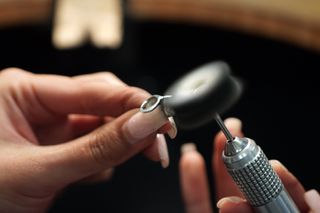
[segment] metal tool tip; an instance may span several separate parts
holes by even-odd
[[[221,130],[224,134],[227,139],[228,142],[232,142],[234,139],[234,138],[230,132],[225,125],[220,116],[218,113],[217,114],[216,112],[215,119],[219,126]]]

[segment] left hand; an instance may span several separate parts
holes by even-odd
[[[141,89],[128,86],[111,73],[99,73],[70,77],[54,75],[38,75],[14,68],[0,71],[0,212],[33,212],[44,212],[54,199],[55,195],[68,185],[93,175],[98,175],[99,179],[110,175],[110,170],[135,155],[142,152],[152,160],[161,161],[164,167],[168,165],[168,159],[163,135],[157,136],[161,128],[169,123],[168,118],[164,116],[160,109],[147,113],[141,113],[137,109],[144,100],[151,95]]]

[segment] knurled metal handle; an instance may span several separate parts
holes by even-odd
[[[267,158],[261,149],[259,147],[259,152],[253,161],[252,161],[242,168],[234,170],[235,169],[229,169],[228,171],[246,198],[251,204],[253,206],[260,206],[265,204],[269,202],[274,198],[278,196],[281,191],[283,190],[283,186],[278,176],[274,171],[271,166]]]

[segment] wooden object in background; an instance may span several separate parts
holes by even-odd
[[[122,9],[121,0],[57,0],[54,16],[53,43],[56,47],[62,49],[78,47],[89,39],[96,47],[103,48],[119,48],[122,43],[122,36],[123,32],[122,25]]]
[[[103,48],[119,48],[122,42],[123,27],[122,20],[122,7],[121,0],[56,0],[56,8],[53,8],[53,0],[0,0],[0,28],[15,26],[26,24],[30,25],[40,23],[44,23],[50,20],[52,16],[54,21],[53,38],[53,44],[58,48],[73,48],[81,45],[89,39],[96,47]],[[53,10],[55,14],[51,14]]]
[[[129,0],[129,10],[134,17],[141,19],[166,21],[175,22],[185,22],[190,23],[212,25],[234,30],[255,34],[296,44],[302,47],[320,50],[320,0],[225,0]]]
[[[51,8],[52,4],[51,0],[0,0],[0,28],[6,27],[14,25],[31,24],[44,22],[48,21],[51,15]]]

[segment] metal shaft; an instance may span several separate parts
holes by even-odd
[[[215,115],[215,119],[219,126],[222,131],[226,137],[229,142],[234,140],[234,138],[230,132],[225,125],[220,116],[217,112]]]

